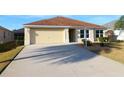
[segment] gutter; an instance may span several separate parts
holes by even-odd
[[[100,30],[107,29],[103,27],[104,28],[95,28],[82,26],[56,26],[52,25],[54,26],[44,25],[24,25],[25,28],[29,28],[27,27],[32,28],[42,28],[40,27],[45,28],[66,28],[79,29],[93,29],[98,30],[96,29]]]

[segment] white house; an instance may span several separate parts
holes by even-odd
[[[124,40],[124,30],[115,30],[115,34],[119,35],[117,36],[117,40]]]
[[[112,30],[114,33],[115,38],[116,36],[116,40],[124,40],[124,30],[118,29],[116,29],[115,31],[114,26],[117,21],[116,20],[111,22],[110,22],[103,25],[105,27],[109,30]],[[107,30],[106,29],[106,31],[107,31]]]

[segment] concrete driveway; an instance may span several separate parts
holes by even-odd
[[[66,44],[62,45],[62,44],[60,45],[33,45],[25,47],[23,50],[15,59],[4,71],[1,75],[2,76],[45,76],[43,77],[48,76],[124,76],[124,65],[110,59],[106,58],[102,56],[97,55],[87,50],[88,49],[81,48],[75,44]]]

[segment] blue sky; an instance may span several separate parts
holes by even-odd
[[[35,15],[1,15],[0,18],[0,25],[5,27],[11,30],[16,29],[22,28],[23,26],[23,24],[28,23],[35,21],[44,19],[49,18],[56,17],[53,15],[46,16],[44,15],[40,15],[42,16],[38,15],[37,16]],[[88,22],[97,24],[101,25],[111,21],[116,20],[121,16],[119,15],[65,15],[63,16],[79,20]]]

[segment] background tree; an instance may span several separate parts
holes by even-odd
[[[120,17],[120,18],[115,24],[114,28],[117,29],[124,29],[124,15]]]

